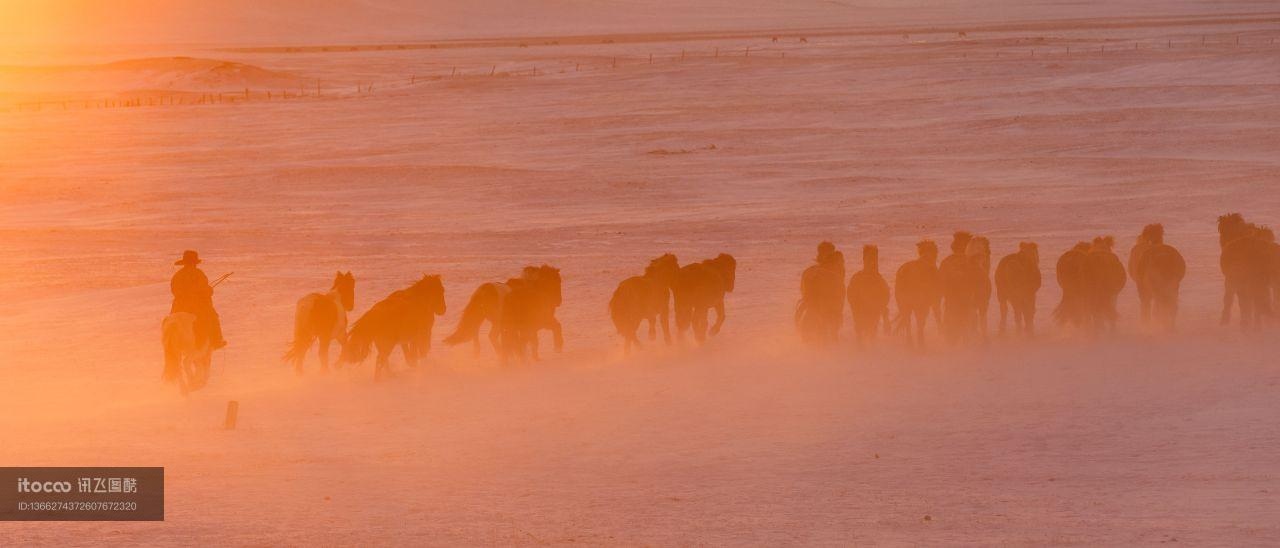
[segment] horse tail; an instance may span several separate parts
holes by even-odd
[[[630,306],[635,299],[624,280],[614,291],[608,304],[609,313],[612,321],[618,334],[625,336],[627,335],[626,329],[628,321],[628,314]]]
[[[364,361],[369,355],[375,335],[376,327],[365,316],[353,324],[347,336],[347,343],[342,346],[340,361],[344,363],[359,363]]]
[[[496,306],[498,294],[492,284],[487,283],[480,286],[473,294],[463,311],[458,324],[453,333],[443,339],[444,344],[455,345],[476,339],[479,334],[479,329],[483,322],[490,314]]]
[[[310,340],[307,328],[308,320],[315,305],[309,297],[299,301],[296,309],[294,334],[286,352],[282,357],[282,361],[287,363],[299,361],[305,352]]]

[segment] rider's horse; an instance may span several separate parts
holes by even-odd
[[[163,380],[177,383],[182,394],[187,394],[204,386],[208,382],[212,351],[208,340],[197,340],[195,327],[196,319],[194,314],[183,312],[169,314],[162,322],[162,342],[165,359],[165,366],[162,376]]]
[[[296,306],[294,337],[289,349],[282,359],[288,362],[293,362],[296,372],[302,374],[305,356],[313,342],[319,341],[319,355],[322,371],[327,371],[329,367],[329,344],[336,339],[340,345],[346,345],[347,313],[353,309],[355,297],[355,280],[350,272],[337,272],[331,289],[327,294],[311,293],[299,300]]]

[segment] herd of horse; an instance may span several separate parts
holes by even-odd
[[[943,338],[953,345],[987,341],[988,314],[993,295],[1000,308],[999,331],[1005,333],[1011,311],[1015,330],[1024,337],[1034,337],[1037,294],[1042,284],[1038,244],[1024,241],[992,267],[990,241],[964,230],[953,234],[949,255],[939,261],[938,245],[927,239],[916,244],[917,257],[900,266],[894,276],[893,291],[880,269],[878,247],[864,245],[862,268],[847,278],[844,256],[831,242],[821,242],[815,264],[803,270],[794,320],[802,341],[823,346],[838,341],[847,303],[856,342],[863,345],[881,332],[903,334],[908,346],[923,346],[926,321],[932,316]],[[339,343],[338,365],[362,363],[376,349],[375,379],[390,373],[390,356],[398,348],[411,368],[430,351],[435,318],[446,313],[444,287],[439,275],[429,275],[379,301],[349,326],[346,315],[355,305],[355,279],[350,272],[338,272],[329,292],[308,294],[296,303],[294,337],[284,357],[301,374],[305,357],[316,344],[322,370],[329,370],[331,343]],[[1153,223],[1141,230],[1125,264],[1114,251],[1115,239],[1106,235],[1076,244],[1059,257],[1054,273],[1063,293],[1052,315],[1056,323],[1095,333],[1116,329],[1118,297],[1130,279],[1136,286],[1143,322],[1157,329],[1172,330],[1177,319],[1179,287],[1186,273],[1185,261],[1177,249],[1165,242],[1163,225]],[[648,340],[655,341],[660,326],[666,344],[672,344],[671,314],[674,310],[676,338],[689,333],[700,343],[720,332],[725,320],[725,296],[735,289],[736,259],[723,253],[713,258],[681,266],[675,255],[665,254],[650,261],[641,274],[621,281],[608,302],[608,313],[628,353],[641,346],[640,328],[647,323]],[[487,322],[489,342],[502,362],[538,360],[539,331],[551,331],[555,350],[563,348],[563,329],[555,314],[562,301],[560,269],[544,265],[525,267],[517,277],[480,285],[472,294],[453,332],[442,340],[451,346],[471,342],[478,354],[481,350],[480,331]],[[1260,326],[1280,303],[1280,248],[1271,229],[1246,222],[1239,213],[1218,218],[1222,267],[1225,283],[1222,323],[1229,323],[1236,302],[1246,330]],[[179,313],[164,319],[165,379],[176,381],[185,394],[207,383],[211,350],[197,345],[190,319]],[[897,319],[890,319],[890,297],[897,305]]]

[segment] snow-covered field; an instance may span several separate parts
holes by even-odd
[[[1217,215],[1238,210],[1257,223],[1280,223],[1280,15],[1226,16],[1260,9],[1244,2],[1203,8],[1197,16],[1033,21],[954,32],[895,32],[919,22],[884,23],[883,32],[797,32],[724,38],[653,33],[612,43],[289,53],[204,48],[141,50],[128,57],[72,61],[76,77],[40,76],[55,89],[0,88],[0,255],[0,464],[165,466],[167,491],[164,523],[3,523],[0,536],[15,544],[704,544],[1113,544],[1273,545],[1279,542],[1280,371],[1274,329],[1251,336],[1218,325]],[[898,341],[815,353],[798,345],[790,321],[800,273],[823,238],[835,242],[853,259],[862,243],[879,243],[886,272],[909,259],[922,236],[946,243],[957,228],[990,236],[997,258],[1026,238],[1040,242],[1046,283],[1040,295],[1041,339],[1031,342],[999,338],[986,348],[945,348],[909,354]],[[298,297],[325,289],[338,268],[358,278],[356,313],[427,272],[444,275],[449,307],[427,365],[375,384],[370,365],[299,377],[280,363]],[[1178,336],[1152,336],[1139,330],[1133,288],[1122,294],[1122,333],[1092,341],[1050,327],[1053,261],[1075,241],[1113,233],[1124,254],[1143,224],[1160,221],[1189,262]],[[624,358],[604,307],[615,284],[667,250],[686,263],[730,251],[740,262],[724,334],[703,347],[653,347]],[[563,268],[566,350],[532,366],[501,369],[491,355],[439,345],[476,285],[542,262]],[[235,271],[215,296],[230,346],[216,356],[212,385],[186,399],[160,382],[159,319],[168,311],[170,264],[186,248],[198,249],[210,276]],[[333,86],[320,98],[124,108],[18,108],[3,95],[80,92],[96,98],[270,88],[280,75]],[[250,66],[223,85],[201,73],[214,63],[154,60],[174,53]],[[91,76],[95,64],[134,58],[125,75]],[[220,429],[227,400],[241,402],[239,429]]]

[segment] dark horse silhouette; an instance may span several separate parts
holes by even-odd
[[[537,330],[546,329],[552,330],[554,349],[559,352],[564,346],[561,326],[554,313],[562,301],[560,270],[547,265],[525,267],[520,277],[502,283],[494,282],[482,284],[473,293],[454,332],[444,339],[445,344],[455,345],[473,341],[477,354],[480,348],[479,331],[484,322],[490,322],[489,340],[503,362],[512,357],[523,357],[526,350],[531,350],[533,359],[537,360]]]
[[[865,339],[874,339],[881,320],[886,331],[890,329],[889,311],[890,289],[887,282],[879,270],[878,249],[875,245],[866,245],[863,249],[863,269],[851,275],[847,291],[847,297],[852,317],[857,342],[861,344]]]
[[[1181,254],[1172,246],[1165,243],[1163,226],[1157,223],[1148,225],[1143,229],[1130,253],[1129,262],[1129,273],[1135,285],[1139,298],[1142,321],[1147,324],[1154,322],[1163,330],[1172,331],[1176,321],[1180,284],[1186,274],[1186,264]]]
[[[802,340],[808,343],[819,345],[833,343],[838,340],[838,334],[843,322],[845,260],[843,255],[831,242],[821,242],[818,247],[818,254],[813,265],[807,268],[801,275],[801,296],[796,308],[795,322]]]
[[[1024,336],[1033,338],[1035,330],[1036,298],[1042,283],[1037,243],[1032,242],[1020,242],[1018,251],[1001,259],[996,268],[995,281],[997,297],[1000,307],[1000,334],[1006,332],[1009,308],[1013,309],[1015,328]]]
[[[1280,270],[1273,233],[1268,229],[1246,222],[1241,214],[1233,213],[1219,218],[1218,225],[1222,250],[1220,264],[1225,279],[1224,303],[1221,322],[1225,325],[1230,323],[1233,300],[1239,300],[1242,326],[1246,330],[1260,326],[1263,319],[1272,316],[1272,290],[1276,275]]]
[[[896,331],[906,331],[908,346],[918,345],[923,346],[925,325],[931,310],[936,320],[941,318],[942,281],[937,264],[938,250],[937,245],[928,239],[917,243],[918,258],[902,265],[895,274],[895,296],[900,314],[896,321]],[[917,320],[914,340],[912,334],[912,317]]]
[[[726,293],[733,291],[736,273],[736,261],[731,255],[723,253],[715,258],[684,266],[678,272],[673,290],[675,312],[678,336],[683,337],[684,332],[691,327],[695,338],[699,343],[705,341],[708,333],[707,323],[709,310],[715,308],[717,315],[716,323],[710,327],[710,336],[718,334],[725,319],[724,298]]]
[[[1123,264],[1113,251],[1114,238],[1109,236],[1095,238],[1092,243],[1080,242],[1061,256],[1057,264],[1056,276],[1062,291],[1062,298],[1054,313],[1054,318],[1061,324],[1068,324],[1081,328],[1086,328],[1095,333],[1100,330],[1115,331],[1117,319],[1117,297],[1126,284],[1127,276]]]
[[[341,355],[341,363],[360,363],[366,359],[372,346],[376,346],[378,351],[374,375],[376,380],[390,371],[389,360],[391,352],[398,346],[402,349],[407,365],[416,367],[418,358],[426,356],[430,349],[435,316],[444,314],[446,310],[443,285],[439,275],[427,275],[408,288],[394,292],[389,296],[375,304],[352,325]]]
[[[293,362],[296,373],[302,374],[305,356],[313,342],[319,341],[318,349],[322,372],[329,370],[329,344],[336,339],[341,345],[345,345],[347,334],[347,313],[353,309],[355,297],[355,280],[350,272],[338,272],[331,289],[327,294],[311,293],[299,300],[296,306],[294,336],[289,349],[283,357],[284,362]]]
[[[656,340],[656,325],[660,319],[665,343],[671,344],[670,317],[671,288],[679,270],[678,260],[675,255],[668,253],[652,260],[645,270],[643,275],[630,277],[620,282],[609,302],[610,316],[617,331],[624,338],[624,351],[629,353],[633,345],[640,346],[640,341],[635,334],[642,321],[648,320],[649,340]]]

